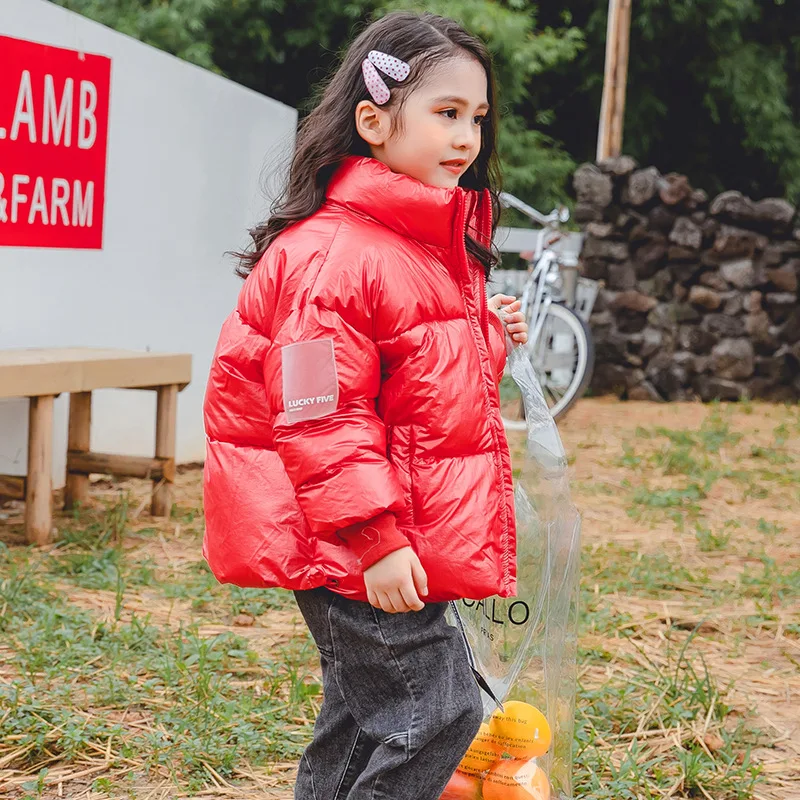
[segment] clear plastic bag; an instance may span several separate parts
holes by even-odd
[[[461,629],[465,646],[484,691],[485,722],[442,796],[442,800],[572,800],[572,747],[576,677],[577,611],[580,546],[580,517],[570,498],[566,456],[556,427],[523,346],[510,351],[508,367],[522,394],[528,427],[526,452],[515,487],[518,589],[516,598],[454,601],[449,610],[451,624]]]

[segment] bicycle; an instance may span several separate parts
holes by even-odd
[[[569,210],[561,206],[546,215],[506,192],[500,194],[501,204],[519,211],[542,227],[537,232],[534,249],[529,259],[528,274],[521,296],[521,307],[529,324],[529,335],[526,349],[552,415],[557,420],[585,393],[591,380],[595,360],[594,345],[588,322],[599,288],[598,282],[578,276],[578,258],[583,238],[578,234],[566,234],[558,228],[569,220]],[[526,428],[523,405],[520,400],[519,420],[504,416],[503,421],[507,430],[522,430]]]

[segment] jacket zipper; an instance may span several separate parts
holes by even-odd
[[[481,307],[481,321],[488,348],[489,338],[488,307],[488,301],[486,295],[485,287],[481,285],[480,275],[478,275],[477,284],[477,292],[480,297]],[[491,243],[491,234],[490,225],[486,225],[486,220],[482,218],[479,221],[481,228],[480,233],[485,242]],[[483,195],[478,197],[478,209],[481,209],[480,205],[485,196]]]
[[[470,322],[474,324],[474,318],[470,308],[472,299],[478,301],[482,319],[477,321],[478,333],[483,339],[483,346],[473,334],[473,339],[479,353],[479,361],[489,363],[490,359],[488,340],[488,303],[484,292],[480,292],[480,280],[472,281],[469,273],[470,265],[465,243],[467,220],[464,200],[462,199],[459,205],[460,216],[458,230],[461,234],[456,250],[461,261],[462,272],[461,283],[463,293],[471,295],[466,299],[465,306]],[[503,501],[501,505],[502,546],[502,567],[503,571],[502,582],[505,589],[510,581],[510,555],[508,510],[505,500],[505,475],[500,455],[500,444],[496,426],[490,417],[490,428],[493,441],[493,458],[497,475],[503,488],[502,493]],[[481,385],[483,389],[485,405],[488,413],[492,406],[487,387],[486,375],[482,375]],[[476,293],[476,282],[479,289]]]

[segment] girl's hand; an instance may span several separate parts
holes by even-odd
[[[382,558],[363,572],[369,604],[388,613],[396,613],[421,610],[425,607],[419,595],[427,595],[427,576],[418,557],[411,547],[404,547]]]
[[[510,337],[515,344],[526,344],[528,340],[528,325],[523,314],[520,310],[522,302],[512,296],[498,294],[491,297],[488,302],[489,309],[498,315],[505,326]]]

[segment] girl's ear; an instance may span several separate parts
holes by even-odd
[[[390,118],[388,113],[370,101],[361,101],[357,106],[355,112],[355,123],[358,134],[368,144],[374,147],[380,147],[386,142],[390,131]]]

